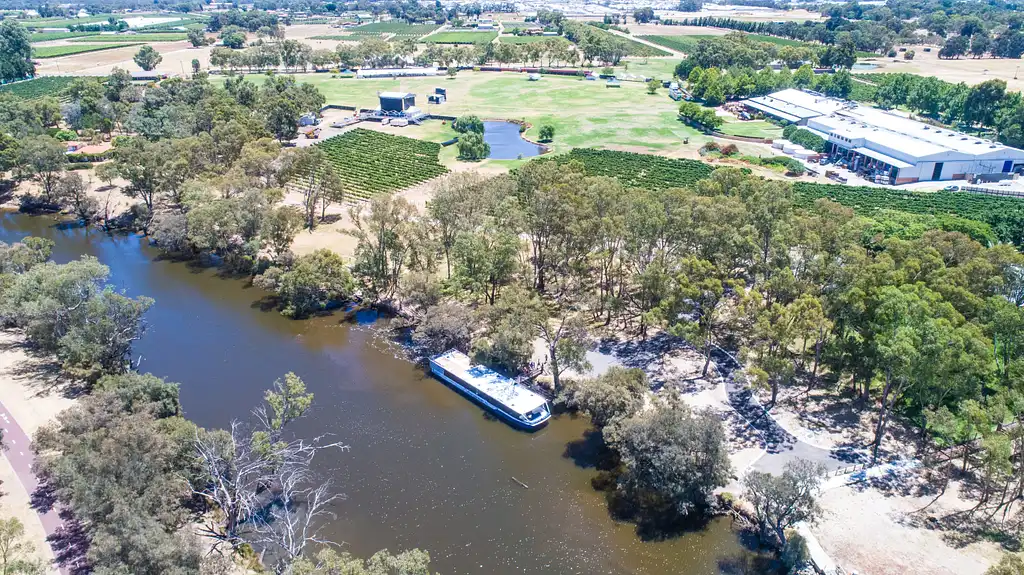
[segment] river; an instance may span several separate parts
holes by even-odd
[[[433,568],[445,574],[490,573],[624,574],[628,573],[706,575],[732,571],[726,565],[747,554],[726,519],[716,520],[700,531],[658,542],[641,541],[632,525],[612,521],[601,493],[590,486],[595,470],[578,465],[567,454],[567,445],[583,441],[587,420],[561,414],[539,433],[524,434],[486,416],[481,410],[380,343],[368,329],[343,322],[339,315],[292,321],[261,305],[265,295],[241,280],[221,278],[215,270],[164,260],[138,236],[110,236],[100,231],[55,224],[52,218],[3,214],[0,241],[14,242],[29,234],[55,240],[54,260],[62,263],[88,253],[110,267],[112,284],[132,295],[148,295],[157,301],[147,314],[148,332],[135,349],[142,357],[141,369],[181,383],[181,401],[188,417],[202,426],[227,426],[232,418],[245,418],[274,379],[293,370],[316,396],[311,414],[295,424],[295,432],[308,436],[332,432],[352,449],[319,458],[317,472],[332,479],[346,498],[335,506],[336,516],[324,533],[355,554],[367,555],[381,548],[396,550],[417,547],[430,551]],[[512,481],[513,476],[530,487],[526,490]]]

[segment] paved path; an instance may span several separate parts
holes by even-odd
[[[784,429],[760,403],[751,390],[736,377],[739,364],[732,355],[718,348],[713,354],[712,360],[725,380],[726,389],[731,407],[761,433],[766,453],[752,465],[752,469],[781,474],[787,462],[801,458],[821,463],[830,472],[862,461],[867,454],[849,450],[836,449],[830,450],[813,445],[794,436]]]
[[[30,498],[35,500],[39,482],[32,470],[34,456],[29,438],[9,413],[7,409],[0,402],[0,424],[3,428],[3,440],[7,448],[4,453]],[[67,555],[68,547],[62,540],[66,529],[57,509],[52,505],[46,505],[43,510],[34,503],[32,508],[36,508],[55,557],[60,558]],[[71,571],[66,563],[60,565],[59,569],[62,575],[70,575]]]

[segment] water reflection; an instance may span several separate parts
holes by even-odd
[[[330,433],[353,448],[318,460],[316,472],[330,478],[347,497],[333,509],[339,517],[323,533],[357,554],[416,547],[429,550],[436,570],[449,574],[486,573],[623,573],[709,575],[721,573],[733,558],[748,555],[726,520],[713,521],[701,530],[663,541],[643,542],[632,524],[613,521],[603,494],[591,485],[599,467],[586,464],[593,441],[586,419],[561,414],[544,429],[530,435],[513,430],[377,342],[365,325],[377,318],[360,312],[354,326],[345,312],[298,322],[282,317],[276,309],[258,305],[267,296],[244,280],[219,277],[215,270],[164,259],[138,236],[110,236],[100,231],[54,225],[53,219],[6,214],[0,218],[0,241],[11,242],[30,234],[55,239],[54,259],[63,262],[89,253],[111,267],[112,282],[130,295],[148,295],[157,301],[147,316],[149,330],[135,351],[142,356],[142,369],[181,383],[181,400],[188,416],[202,426],[226,426],[234,418],[245,418],[274,379],[294,370],[316,396],[311,416],[297,423],[296,432],[308,436]],[[530,486],[521,488],[512,477]]]

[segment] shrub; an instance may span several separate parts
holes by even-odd
[[[738,147],[734,144],[730,143],[720,148],[720,153],[724,156],[729,157],[727,156],[732,156],[738,153]]]
[[[51,136],[56,139],[63,142],[67,142],[76,139],[77,134],[70,130],[62,129],[57,131]]]
[[[820,153],[824,153],[826,149],[826,141],[820,137],[805,129],[798,128],[792,132],[788,139],[792,142],[810,150]]]
[[[915,51],[913,50],[908,50],[908,51],[904,53],[903,58],[906,60],[913,60],[915,56]]]

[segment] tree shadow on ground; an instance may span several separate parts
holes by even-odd
[[[30,507],[38,513],[45,513],[51,511],[57,503],[58,500],[56,492],[50,483],[42,478],[35,464],[33,464],[33,471],[40,479],[36,489],[30,495]]]
[[[666,359],[669,354],[674,351],[693,348],[685,339],[661,332],[648,339],[640,340],[631,339],[625,340],[606,338],[599,341],[596,350],[601,353],[613,356],[626,367],[641,369],[648,375],[652,390],[657,391],[670,381],[674,381],[673,374],[668,367]]]
[[[89,547],[89,539],[84,527],[67,512],[61,512],[63,524],[56,532],[48,536],[47,540],[54,551],[57,564],[68,569],[70,575],[86,575],[93,572],[86,558]]]
[[[20,383],[31,392],[33,397],[43,397],[54,394],[70,399],[74,399],[89,392],[89,387],[85,382],[73,380],[64,374],[61,364],[50,355],[42,352],[27,342],[19,335],[8,341],[0,341],[0,352],[15,352],[20,351],[25,354],[27,360],[7,368],[6,374]]]

